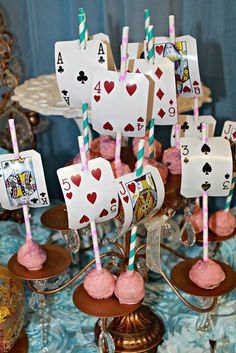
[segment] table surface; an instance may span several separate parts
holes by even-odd
[[[168,286],[158,275],[153,274],[146,284],[146,293],[144,303],[152,308],[154,312],[159,314],[165,323],[166,331],[163,344],[158,349],[159,353],[210,353],[209,338],[217,341],[217,353],[236,353],[236,290],[220,298],[220,304],[212,315],[213,325],[208,333],[201,334],[196,331],[196,322],[201,314],[192,311],[179,300]],[[47,315],[49,323],[49,353],[94,353],[98,351],[94,341],[94,335],[93,330],[96,318],[85,315],[76,308],[73,303],[73,292],[81,281],[81,279],[62,292],[47,297]],[[11,221],[1,221],[0,226],[0,264],[5,266],[10,258],[24,242],[24,226]],[[25,327],[29,340],[29,353],[42,353],[40,325],[36,299],[37,295],[32,295],[25,285],[26,290],[27,310]],[[32,224],[33,238],[40,243],[46,243],[53,232],[40,225],[40,215],[46,209],[37,209],[32,212]],[[215,258],[227,263],[235,268],[236,262],[236,237],[222,243]],[[168,275],[173,267],[178,261],[175,256],[163,251],[162,256],[162,267]],[[70,271],[64,275],[64,279],[68,278],[91,259],[92,255],[91,251],[80,253],[80,264],[76,266],[71,266]],[[183,246],[179,245],[178,250],[192,257],[199,256],[202,248],[196,245],[186,251]],[[101,252],[108,250],[103,245]],[[63,244],[63,240],[59,240],[59,244]],[[34,310],[29,307],[34,305]],[[184,296],[189,299],[189,295]]]

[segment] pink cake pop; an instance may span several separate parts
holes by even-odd
[[[120,162],[116,164],[115,161],[112,161],[111,164],[112,170],[115,178],[117,178],[126,174],[131,173],[131,171],[128,165],[120,161]]]
[[[212,289],[218,287],[223,280],[224,282],[225,276],[225,274],[219,264],[210,259],[207,260],[209,261],[204,262],[203,260],[199,260],[194,264],[190,270],[189,275],[190,280],[195,283],[198,287],[206,289]]]
[[[79,152],[73,159],[72,164],[77,164],[81,163],[81,157]],[[93,160],[92,159],[96,158],[96,157],[95,153],[90,150],[87,156],[88,161],[89,160]]]
[[[236,225],[236,218],[233,214],[229,212],[225,212],[224,210],[219,210],[212,214],[209,219],[209,227],[213,232],[219,236],[223,236],[221,237],[227,236],[233,233],[235,229]]]
[[[124,271],[119,277],[116,282],[115,289],[115,294],[121,304],[135,304],[141,301],[144,297],[145,292],[144,285],[144,281],[142,276],[136,271]]]
[[[159,159],[161,156],[162,150],[162,146],[160,142],[156,140],[154,140],[154,145],[153,143],[154,149],[154,159]],[[148,132],[145,136],[144,154],[144,158],[148,159],[149,157],[149,145],[148,138],[149,140]],[[140,138],[134,138],[133,141],[133,152],[135,156],[136,157],[137,157],[138,151],[138,146]]]
[[[100,156],[110,161],[111,161],[114,159],[115,155],[115,140],[111,137],[107,135],[103,135],[93,140],[90,147],[92,152],[96,155],[96,157]]]
[[[19,248],[19,249],[17,253],[17,261],[26,268],[31,271],[36,270],[40,270],[43,266],[43,265],[47,258],[47,255],[45,251],[36,243],[31,239],[27,237],[25,244]]]
[[[147,166],[145,165],[150,165],[158,169],[159,172],[164,184],[166,183],[166,181],[168,174],[168,168],[162,163],[155,161],[157,160],[152,160],[144,158],[143,161],[143,167]]]
[[[202,232],[203,230],[203,214],[202,210],[199,205],[195,204],[194,208],[194,212],[193,213],[190,217],[186,216],[185,215],[184,219],[186,222],[188,218],[189,220],[192,224],[196,233],[197,234]]]
[[[116,277],[112,275],[109,271],[104,268],[100,270],[95,268],[89,271],[84,280],[83,285],[85,289],[91,297],[95,298],[96,299],[105,299],[113,295],[114,289],[115,287]]]
[[[171,174],[175,175],[177,174],[181,174],[181,155],[179,149],[176,147],[172,147],[165,150],[163,156],[162,163],[166,165],[168,168]]]

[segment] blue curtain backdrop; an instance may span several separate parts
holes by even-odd
[[[151,21],[155,26],[155,35],[168,35],[168,14],[174,14],[176,21],[176,35],[189,34],[197,38],[200,71],[202,80],[212,91],[213,103],[202,108],[201,114],[213,114],[217,120],[217,134],[221,131],[223,122],[228,119],[235,121],[236,72],[235,67],[236,43],[235,39],[236,31],[236,0],[230,0],[128,0],[0,0],[0,4],[6,14],[7,24],[7,29],[13,33],[16,39],[16,52],[24,67],[24,80],[43,74],[54,72],[54,42],[62,40],[71,40],[77,38],[78,34],[77,15],[79,7],[84,7],[86,11],[89,29],[89,33],[105,32],[109,35],[117,62],[119,55],[119,47],[121,39],[122,26],[126,25],[130,26],[130,41],[142,41],[144,36],[144,9],[149,8],[151,12]],[[61,194],[56,174],[56,170],[77,153],[77,137],[79,130],[73,120],[60,117],[49,117],[51,123],[49,129],[39,136],[38,149],[42,154],[46,171],[47,181],[51,197],[58,198]],[[167,146],[169,141],[168,137],[169,127],[157,129],[157,137]]]

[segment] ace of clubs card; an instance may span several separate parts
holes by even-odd
[[[175,76],[174,69],[173,65],[169,59],[160,57],[155,59],[154,65],[150,65],[147,60],[142,59],[130,60],[129,63],[129,71],[137,73],[141,73],[149,75],[153,80],[155,84],[154,90],[153,107],[152,116],[155,120],[155,124],[160,125],[172,125],[176,124],[177,120],[177,110],[176,95]]]
[[[203,92],[200,78],[198,62],[197,47],[195,38],[188,35],[180,37],[177,37],[175,44],[170,43],[168,37],[156,37],[154,43],[154,50],[156,58],[161,56],[169,58],[174,64],[176,83],[176,93],[180,95],[191,97],[198,96],[202,96]]]
[[[215,132],[216,120],[211,116],[201,116],[197,117],[197,118],[192,115],[178,115],[178,124],[180,124],[180,138],[185,137],[197,137],[201,138],[202,134],[202,123],[206,123],[208,131],[208,137],[213,137]],[[175,146],[175,128],[173,125],[171,133],[171,146]]]
[[[221,136],[228,139],[229,140],[233,142],[236,142],[236,122],[234,121],[226,121],[224,124]]]
[[[154,83],[152,79],[142,74],[130,73],[126,73],[126,78],[124,82],[119,80],[120,73],[116,72],[99,70],[94,70],[94,76],[92,98],[92,121],[93,129],[102,134],[114,136],[120,131],[123,136],[142,137],[145,135],[146,125],[151,118],[153,102],[153,95]]]
[[[93,71],[96,69],[108,70],[107,69],[115,70],[114,61],[111,52],[110,45],[109,43],[105,43],[99,40],[89,40],[86,45],[86,49],[81,49],[78,39],[73,41],[55,42],[55,64],[58,87],[62,98],[69,107],[80,107],[84,103],[91,104],[91,97],[93,77]]]
[[[123,224],[121,225],[121,229],[119,229],[120,234],[126,232],[130,227],[144,222],[148,218],[155,213],[160,209],[163,203],[164,199],[164,187],[162,179],[157,169],[149,165],[145,167],[144,166],[142,175],[140,177],[136,177],[135,173],[130,173],[124,176],[115,179],[115,183],[118,191],[121,203],[123,207]]]
[[[15,159],[14,154],[8,154],[0,155],[0,202],[4,209],[13,210],[22,207],[22,205],[26,204],[30,207],[45,207],[50,204],[47,191],[42,162],[40,154],[33,150],[20,152],[20,159]]]
[[[88,171],[83,171],[81,163],[56,170],[66,204],[68,215],[68,223],[70,229],[79,229],[88,225],[90,221],[103,222],[112,219],[117,215],[118,209],[118,195],[114,183],[114,176],[109,162],[102,158],[99,158],[88,161]]]
[[[188,137],[180,138],[181,150],[181,162],[182,166],[181,189],[180,193],[185,197],[197,197],[201,196],[203,191],[207,191],[209,196],[226,196],[228,195],[232,178],[232,155],[229,141],[221,137],[213,137],[209,138],[207,143],[203,142],[200,138]]]

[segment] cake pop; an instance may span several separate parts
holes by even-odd
[[[181,155],[179,149],[176,147],[172,147],[165,150],[163,156],[162,163],[166,165],[171,174],[175,175],[177,174],[181,174]]]
[[[96,268],[89,271],[84,280],[83,285],[85,289],[91,297],[95,298],[96,299],[104,299],[108,298],[112,296],[114,291],[116,279],[117,278],[104,268],[100,269]]]
[[[110,161],[111,161],[114,159],[115,155],[115,144],[116,146],[115,140],[111,137],[107,135],[103,135],[93,140],[90,147],[91,151],[98,157],[100,156]]]
[[[192,215],[190,216],[184,216],[184,221],[187,221],[187,217],[189,221],[193,226],[196,234],[201,233],[203,230],[203,214],[202,210],[199,205],[195,204],[194,209],[194,211]]]
[[[162,146],[160,142],[156,140],[155,139],[153,144],[154,152],[154,159],[159,159],[161,156],[162,150]],[[144,154],[144,158],[148,159],[149,157],[149,145],[148,138],[149,140],[148,132],[145,136]],[[136,157],[137,157],[138,151],[139,138],[134,138],[133,141],[133,152],[135,156]]]
[[[144,298],[145,291],[144,286],[144,281],[142,276],[136,271],[124,271],[119,277],[116,282],[115,289],[115,294],[119,300],[120,304],[129,304],[129,305],[138,303],[139,302]]]
[[[212,289],[218,287],[222,281],[224,281],[225,277],[225,274],[219,264],[210,259],[208,259],[208,261],[199,260],[194,264],[190,270],[189,275],[190,280],[195,283],[198,287],[206,289]]]
[[[120,161],[117,163],[114,162],[116,161],[112,161],[111,164],[112,170],[115,178],[117,178],[126,174],[131,173],[131,171],[128,165]]]
[[[155,160],[148,159],[144,158],[143,161],[143,167],[147,166],[145,165],[150,165],[158,169],[158,173],[159,172],[164,184],[166,183],[166,181],[168,174],[168,168],[162,163],[158,162]]]
[[[36,243],[30,238],[26,238],[26,241],[24,245],[20,247],[17,253],[17,261],[26,268],[31,271],[36,270],[40,270],[43,266],[43,265],[47,258],[47,255],[45,251]]]
[[[236,218],[232,213],[224,211],[225,210],[219,210],[212,214],[209,219],[209,227],[213,232],[219,236],[223,236],[221,237],[227,236],[233,233],[235,229],[236,225]]]

